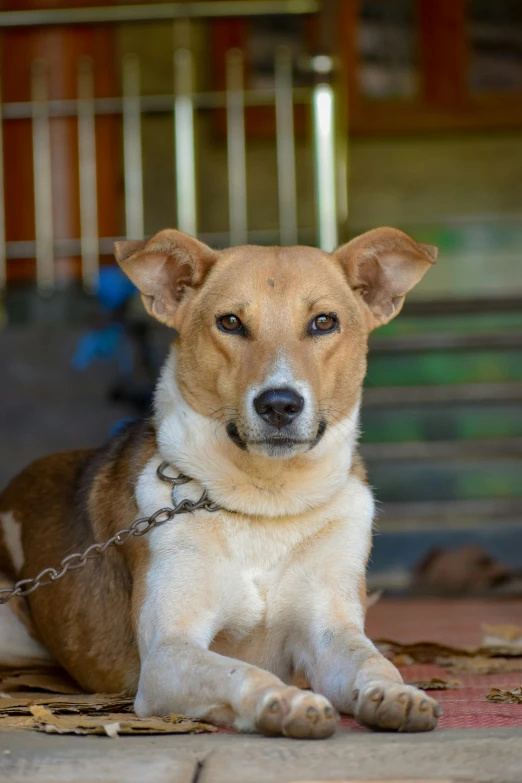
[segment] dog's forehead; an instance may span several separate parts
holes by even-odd
[[[236,298],[259,300],[265,296],[272,300],[291,294],[293,299],[306,299],[310,297],[338,293],[343,289],[348,291],[349,287],[334,258],[329,254],[316,248],[302,246],[280,247],[241,246],[221,252],[211,279],[211,287],[216,294],[226,293],[232,289]]]

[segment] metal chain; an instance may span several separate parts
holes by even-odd
[[[173,508],[165,507],[158,510],[149,517],[138,518],[128,527],[120,530],[103,543],[93,543],[82,553],[74,553],[69,555],[62,560],[57,568],[49,567],[43,570],[34,578],[18,580],[12,587],[0,588],[0,604],[4,604],[16,596],[26,596],[43,586],[51,584],[59,580],[67,573],[84,567],[88,561],[101,556],[108,548],[125,544],[130,538],[144,536],[154,528],[159,527],[172,519],[177,515],[202,510],[213,512],[220,510],[220,506],[212,502],[205,491],[196,502],[184,499],[176,503],[174,496],[175,487],[190,482],[191,478],[181,474],[175,477],[165,474],[168,463],[164,462],[157,468],[157,476],[162,480],[172,485],[172,496]]]

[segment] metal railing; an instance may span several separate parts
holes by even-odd
[[[276,51],[274,89],[247,89],[244,84],[244,56],[239,48],[228,51],[226,57],[226,90],[221,92],[193,92],[193,55],[189,48],[178,48],[174,54],[172,95],[140,95],[140,60],[134,53],[122,57],[122,95],[111,98],[94,97],[93,61],[83,56],[77,63],[77,100],[49,100],[46,62],[38,60],[33,63],[31,101],[0,104],[0,162],[3,156],[1,126],[13,119],[25,118],[31,120],[34,181],[35,241],[6,241],[5,226],[4,176],[0,168],[0,291],[7,285],[7,259],[36,258],[36,283],[41,293],[51,292],[55,286],[55,258],[80,255],[83,284],[88,292],[97,289],[100,255],[112,252],[112,244],[118,237],[99,237],[98,226],[95,118],[101,115],[121,114],[124,170],[125,235],[140,240],[145,234],[142,146],[142,116],[151,113],[172,113],[174,121],[176,224],[180,230],[197,235],[196,148],[194,137],[194,114],[203,109],[225,109],[227,121],[229,228],[217,239],[224,244],[243,244],[256,237],[248,228],[245,111],[250,106],[273,106],[275,110],[279,212],[279,237],[281,244],[295,244],[298,240],[297,198],[293,114],[295,104],[309,104],[312,110],[316,192],[317,244],[328,251],[337,245],[338,216],[334,110],[333,60],[325,54],[311,58],[311,77],[315,83],[306,88],[294,86],[291,52],[283,46]],[[218,17],[317,13],[320,4],[314,0],[235,0],[231,2],[206,2],[4,12],[0,14],[0,28],[57,24],[107,23]],[[56,117],[77,117],[80,230],[79,239],[57,239],[53,233],[51,122]]]
[[[212,0],[199,2],[153,3],[92,7],[43,9],[8,11],[0,13],[0,28],[59,25],[142,22],[147,21],[166,21],[171,20],[234,17],[249,17],[270,15],[307,14],[319,12],[321,5],[320,0]]]

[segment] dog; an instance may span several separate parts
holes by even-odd
[[[133,693],[138,716],[178,713],[245,731],[299,738],[324,738],[334,733],[339,713],[352,714],[360,724],[374,729],[420,731],[434,729],[442,710],[431,697],[407,684],[365,635],[365,570],[370,551],[374,501],[357,448],[359,412],[370,331],[399,314],[406,295],[436,260],[437,250],[389,227],[365,232],[331,254],[311,247],[243,246],[217,251],[176,230],[163,230],[148,241],[116,242],[115,258],[138,290],[148,313],[177,332],[156,388],[154,419],[131,425],[102,448],[54,455],[35,462],[12,481],[0,498],[2,582],[31,576],[142,518],[186,498],[194,502],[205,492],[219,510],[184,513],[121,547],[110,549],[75,573],[1,607],[1,662],[50,658],[60,663],[86,691]],[[156,472],[166,461],[170,476],[183,475],[191,480],[173,489]]]

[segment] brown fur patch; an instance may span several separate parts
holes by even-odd
[[[120,529],[132,523],[136,514],[134,487],[142,468],[155,450],[155,437],[150,423],[146,422],[128,428],[102,449],[58,454],[35,462],[15,478],[0,497],[0,511],[13,509],[23,525],[23,544],[25,560],[22,577],[32,577],[45,567],[58,565],[62,558],[74,552],[80,552],[96,541],[104,541]],[[139,659],[131,623],[132,568],[144,553],[142,542],[136,538],[122,549],[113,549],[50,586],[41,588],[29,597],[30,610],[38,635],[59,663],[87,690],[106,692],[135,691],[139,671]]]
[[[360,481],[366,486],[368,486],[367,471],[364,462],[357,449],[353,451],[352,462],[350,473]]]

